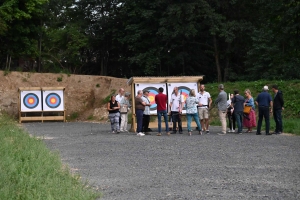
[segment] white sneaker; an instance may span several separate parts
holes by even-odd
[[[145,134],[141,132],[140,132],[136,135],[139,136],[145,136]]]

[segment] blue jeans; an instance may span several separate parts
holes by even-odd
[[[137,130],[136,131],[137,133],[142,132],[143,118],[143,112],[145,111],[138,109],[136,109],[137,126]]]
[[[282,110],[280,109],[276,109],[278,110],[273,110],[273,115],[276,125],[275,133],[276,131],[276,133],[281,132],[283,132],[282,119],[282,114],[281,116]]]
[[[169,132],[168,122],[168,118],[167,111],[165,110],[161,111],[157,111],[158,121],[158,133],[161,133],[161,116],[165,117],[164,118],[166,130],[166,132]]]
[[[191,132],[192,128],[191,130],[191,123],[193,117],[197,125],[199,131],[202,129],[199,119],[198,113],[194,113],[192,114],[188,113],[186,114],[187,118],[187,126],[188,132]]]
[[[240,112],[234,112],[235,118],[235,120],[237,124],[238,129],[238,133],[241,133],[242,132],[243,124],[243,111],[238,111]]]
[[[266,134],[269,134],[270,123],[269,118],[269,107],[261,107],[263,106],[259,107],[259,116],[257,128],[257,133],[261,133],[261,129],[262,123],[263,118],[265,118],[266,132]]]

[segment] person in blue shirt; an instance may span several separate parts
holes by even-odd
[[[270,125],[270,121],[269,116],[271,111],[272,112],[273,103],[271,95],[268,92],[268,86],[264,86],[263,89],[263,90],[257,97],[255,102],[258,107],[259,113],[259,117],[258,122],[256,135],[261,135],[261,129],[263,117],[264,119],[265,117],[266,135],[271,135],[273,134],[269,133]]]

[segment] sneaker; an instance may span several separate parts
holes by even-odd
[[[170,136],[170,132],[165,133],[168,135],[166,136]]]
[[[208,130],[206,130],[206,134],[210,134],[210,131]]]
[[[120,130],[117,130],[117,134],[121,133],[120,132]]]
[[[145,136],[145,134],[141,132],[140,132],[136,135],[139,136]]]
[[[226,132],[231,133],[232,133],[232,130],[230,130]]]
[[[241,135],[243,133],[241,132],[236,133]]]
[[[123,133],[124,131],[125,130],[121,130],[119,131]]]
[[[116,131],[112,131],[113,135],[115,132]]]
[[[157,136],[161,136],[161,133],[158,133]]]
[[[202,135],[204,133],[201,131],[199,131],[199,135]]]
[[[191,132],[188,132],[188,135],[191,136]]]
[[[219,135],[226,135],[226,133],[216,133]]]
[[[124,130],[124,132],[128,132],[128,130]]]

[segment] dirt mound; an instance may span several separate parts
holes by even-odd
[[[130,91],[130,87],[126,84],[128,79],[117,78],[105,76],[75,75],[62,74],[42,73],[20,72],[11,72],[7,73],[3,71],[0,71],[0,109],[5,111],[14,117],[18,117],[19,110],[18,105],[18,99],[19,95],[18,88],[21,87],[65,87],[65,107],[68,120],[97,120],[106,121],[108,113],[103,102],[111,93],[117,93],[118,89],[122,86],[126,91]]]

